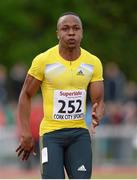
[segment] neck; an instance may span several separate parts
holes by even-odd
[[[81,54],[80,47],[72,48],[68,48],[62,47],[59,43],[59,53],[61,57],[62,57],[66,60],[70,61],[77,60],[75,59],[79,58],[80,54]]]

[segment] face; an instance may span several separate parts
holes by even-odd
[[[57,35],[59,40],[59,44],[63,47],[68,48],[73,48],[80,47],[80,45],[82,37],[83,29],[82,31],[82,26],[81,22],[79,18],[73,15],[66,15],[62,17],[61,17],[58,22],[57,29]]]

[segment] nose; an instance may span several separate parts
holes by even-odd
[[[69,33],[68,33],[70,36],[75,35],[73,28],[70,28],[69,31]]]

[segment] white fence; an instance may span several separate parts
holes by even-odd
[[[97,132],[93,140],[93,158],[95,162],[95,163],[99,164],[110,163],[122,164],[126,165],[130,165],[134,164],[137,165],[137,126],[122,125],[116,126],[118,125],[109,126],[111,125],[106,125],[104,126],[100,126],[97,128]]]
[[[111,163],[113,164],[115,163],[127,165],[132,164],[137,164],[137,126],[124,126],[126,125],[114,126],[103,125],[98,127],[96,133],[92,139],[93,157],[93,161],[98,165]],[[9,163],[14,161],[14,164],[17,160],[15,150],[18,144],[18,140],[15,126],[11,126],[13,127],[0,128],[0,165],[4,163]]]

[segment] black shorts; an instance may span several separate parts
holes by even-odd
[[[91,141],[89,133],[87,129],[81,128],[67,128],[63,129],[48,133],[44,134],[41,138],[41,173],[42,179],[63,179],[65,178],[64,167],[66,170],[67,174],[69,178],[74,179],[87,179],[91,178],[92,166],[92,158]]]

